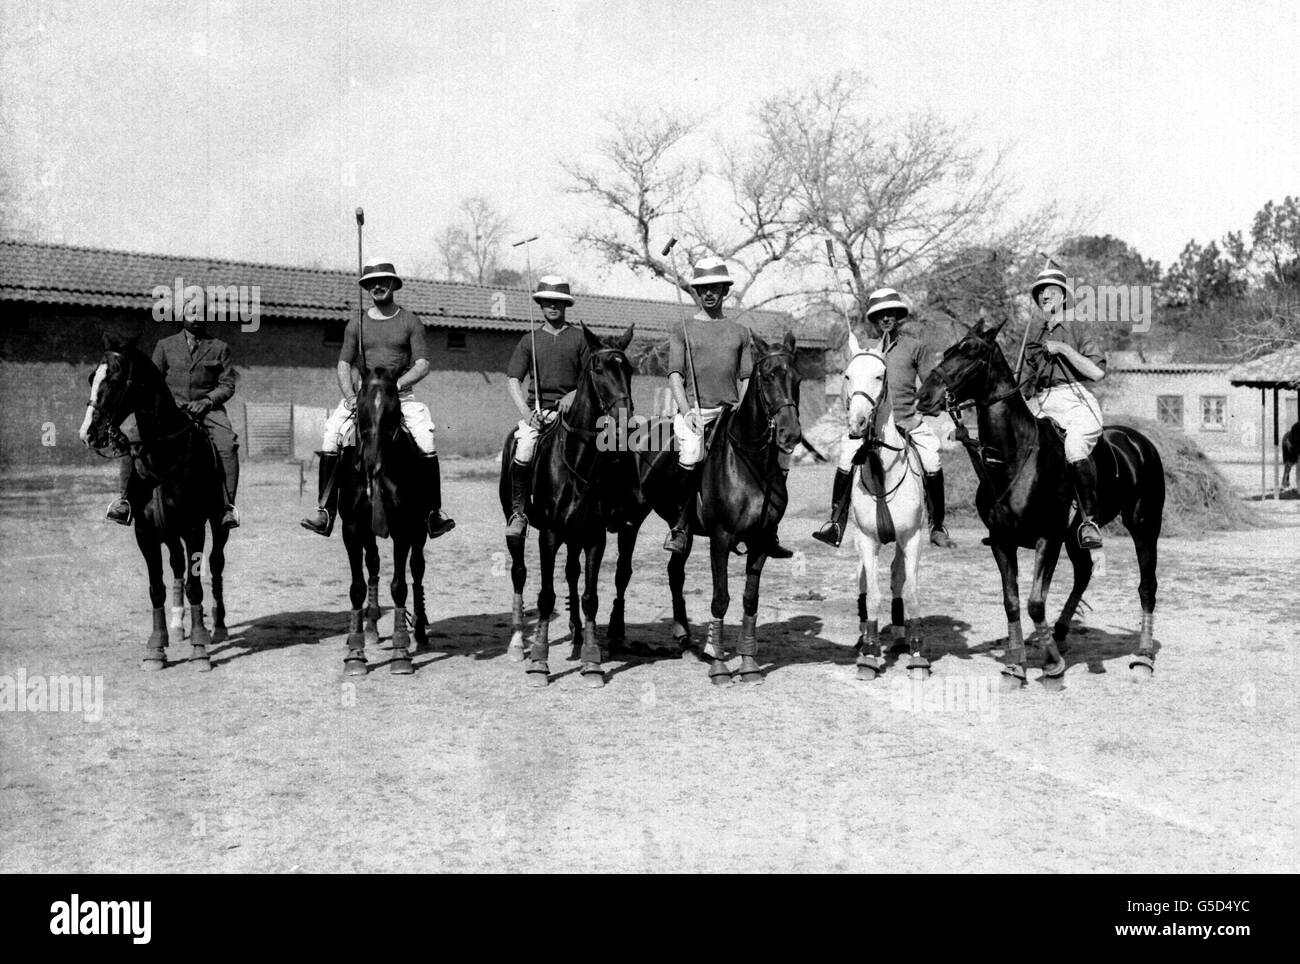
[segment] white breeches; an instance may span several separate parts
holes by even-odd
[[[407,391],[399,395],[403,422],[421,452],[430,456],[436,454],[435,427],[428,407]],[[322,450],[328,453],[338,453],[353,438],[356,418],[354,408],[342,400],[325,422]]]

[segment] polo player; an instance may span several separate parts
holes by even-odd
[[[435,428],[428,406],[415,399],[411,388],[429,373],[429,355],[424,324],[417,314],[395,303],[393,295],[403,285],[390,260],[375,260],[365,265],[359,283],[368,293],[373,303],[363,319],[355,318],[348,322],[337,366],[337,378],[343,399],[326,421],[319,459],[319,491],[317,512],[301,521],[302,526],[327,537],[331,534],[337,511],[338,491],[335,479],[341,450],[354,435],[356,399],[363,371],[384,368],[396,374],[403,425],[423,457],[419,459],[421,482],[432,505],[427,520],[428,535],[433,539],[448,533],[456,524],[442,512],[440,468],[435,443]]]
[[[182,331],[157,342],[152,357],[153,363],[162,373],[175,402],[190,414],[203,429],[217,450],[224,477],[225,508],[220,524],[227,529],[239,527],[239,516],[234,502],[239,478],[238,440],[224,405],[234,395],[237,379],[229,344],[208,334],[201,318],[182,318]],[[155,483],[141,478],[134,470],[134,459],[124,458],[120,465],[121,496],[109,507],[105,518],[122,525],[129,525],[133,517],[147,502]]]
[[[922,467],[926,497],[930,505],[931,543],[943,549],[956,546],[945,528],[945,494],[939,439],[917,411],[917,388],[936,364],[936,356],[916,337],[901,328],[911,311],[896,290],[887,287],[875,290],[868,297],[866,316],[882,333],[881,350],[885,353],[887,382],[896,426],[916,449]],[[813,536],[817,540],[838,548],[844,536],[851,502],[854,461],[862,440],[847,432],[841,439],[839,460],[833,484],[831,518]]]
[[[1101,408],[1096,399],[1080,381],[1099,381],[1105,377],[1106,358],[1090,326],[1071,318],[1067,322],[1064,311],[1070,300],[1067,277],[1059,269],[1049,268],[1039,273],[1031,289],[1031,297],[1044,318],[1039,340],[1044,350],[1026,362],[1030,369],[1025,383],[1033,393],[1028,400],[1033,415],[1054,419],[1065,431],[1065,456],[1079,503],[1082,519],[1077,535],[1079,547],[1090,550],[1102,548],[1101,532],[1096,522],[1096,470],[1090,456],[1102,433]]]
[[[723,304],[733,283],[723,259],[709,256],[695,265],[691,282],[702,311],[671,330],[669,349],[669,386],[678,408],[672,424],[677,443],[683,508],[663,547],[677,554],[686,552],[692,503],[699,491],[706,428],[723,414],[724,408],[736,406],[746,390],[752,366],[750,330],[724,315]],[[781,545],[775,532],[767,556],[778,559],[790,558],[793,552]],[[783,452],[780,457],[783,474],[788,474],[789,456]]]
[[[568,411],[576,394],[576,388],[588,357],[588,343],[581,330],[566,321],[566,309],[575,302],[568,282],[562,277],[549,275],[541,277],[532,296],[541,309],[544,324],[536,331],[522,337],[516,346],[507,366],[507,389],[522,417],[517,425],[514,457],[510,468],[511,490],[511,515],[507,525],[507,538],[523,537],[527,524],[525,509],[531,463],[540,434],[553,425],[559,415]],[[527,397],[522,388],[525,378],[529,383]]]

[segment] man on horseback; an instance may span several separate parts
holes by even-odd
[[[544,324],[540,329],[521,338],[507,366],[507,387],[512,399],[522,415],[516,430],[516,445],[510,469],[511,489],[511,514],[507,527],[507,538],[521,538],[526,530],[525,508],[533,455],[539,436],[555,424],[556,418],[571,406],[589,351],[587,340],[580,329],[566,322],[566,309],[574,303],[569,283],[559,276],[549,275],[540,278],[532,298],[541,308]],[[529,378],[528,395],[524,395],[522,382],[535,372],[536,379]]]
[[[880,288],[869,294],[866,318],[877,325],[882,334],[881,348],[886,357],[888,386],[896,425],[916,450],[924,472],[924,489],[930,506],[931,544],[950,549],[955,546],[945,527],[945,497],[939,438],[917,412],[917,387],[935,366],[935,356],[913,334],[899,330],[911,311],[894,288]],[[833,484],[831,518],[812,537],[837,548],[842,542],[851,505],[853,471],[861,440],[846,432],[841,440],[839,462]]]
[[[1090,456],[1102,433],[1101,409],[1095,397],[1080,384],[1080,380],[1099,381],[1105,376],[1106,358],[1089,327],[1072,318],[1067,325],[1063,311],[1069,299],[1066,276],[1059,269],[1049,268],[1039,273],[1031,289],[1031,297],[1045,317],[1039,339],[1043,350],[1025,359],[1030,373],[1022,383],[1030,387],[1029,407],[1035,416],[1051,418],[1065,430],[1065,454],[1082,517],[1077,536],[1079,547],[1090,550],[1103,548],[1100,529],[1094,520],[1097,514],[1096,471]]]
[[[421,453],[422,480],[431,508],[427,520],[428,535],[434,539],[452,530],[456,524],[442,513],[440,470],[435,444],[435,429],[428,407],[414,398],[411,388],[429,373],[429,357],[424,326],[418,315],[394,303],[393,293],[403,285],[390,260],[374,260],[365,265],[359,284],[368,291],[373,303],[363,319],[355,318],[347,324],[337,367],[337,377],[343,400],[326,421],[319,466],[319,495],[317,512],[301,521],[302,526],[327,537],[331,534],[338,505],[338,493],[335,478],[341,452],[355,427],[356,394],[360,384],[356,369],[386,368],[396,374],[403,424]]]
[[[669,348],[669,384],[679,412],[672,420],[682,480],[680,487],[682,510],[663,547],[674,553],[686,552],[692,505],[699,490],[706,429],[723,414],[724,407],[735,407],[746,390],[752,366],[750,330],[725,316],[722,306],[733,283],[723,258],[707,257],[695,266],[691,283],[703,311],[672,330]],[[791,558],[793,552],[781,545],[775,532],[767,556],[779,559]],[[788,455],[781,454],[782,472],[788,474]],[[684,374],[689,372],[692,383],[689,397]]]
[[[183,317],[181,332],[160,340],[155,347],[151,361],[163,374],[176,405],[189,413],[203,429],[217,451],[224,476],[224,510],[220,525],[229,530],[239,526],[235,497],[239,479],[238,440],[224,405],[234,394],[237,378],[228,343],[209,335],[201,318]],[[134,459],[124,458],[120,465],[121,496],[107,509],[106,518],[122,525],[130,525],[134,514],[145,505],[157,480],[142,479],[134,470]]]

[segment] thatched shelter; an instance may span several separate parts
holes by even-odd
[[[1297,391],[1297,405],[1300,406],[1300,344],[1258,358],[1235,367],[1228,372],[1231,385],[1260,389],[1260,444],[1261,500],[1268,490],[1266,465],[1268,460],[1267,441],[1271,433],[1273,452],[1273,486],[1275,499],[1280,499],[1281,439],[1289,427],[1280,424],[1279,409],[1279,396],[1282,391]],[[1272,392],[1272,433],[1264,431],[1268,421],[1268,394]]]

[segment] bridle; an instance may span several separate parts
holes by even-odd
[[[132,441],[118,427],[119,417],[118,408],[136,384],[134,362],[125,353],[108,350],[104,354],[114,356],[127,373],[121,385],[116,385],[110,398],[106,398],[102,405],[91,398],[87,404],[96,414],[96,418],[104,417],[108,423],[108,443],[103,446],[89,446],[96,454],[105,459],[116,459],[130,456],[144,463],[149,448],[175,439],[198,426],[197,421],[183,410],[179,411],[186,416],[181,427],[174,431],[148,440]],[[165,480],[175,469],[174,465],[170,471],[160,474],[151,469],[147,470],[160,481]]]
[[[626,406],[629,399],[628,393],[620,393],[608,399],[603,398],[596,378],[596,360],[602,356],[610,356],[631,368],[631,363],[622,349],[605,347],[591,351],[583,376],[587,380],[600,411],[600,417],[607,417],[621,405]],[[564,413],[560,413],[560,424],[565,431],[584,439],[594,438],[598,434],[595,430],[573,425],[569,422]]]
[[[736,438],[733,431],[734,423],[728,426],[728,437],[734,447],[747,454],[751,454],[775,441],[778,415],[786,408],[793,408],[798,414],[798,403],[788,395],[772,408],[760,389],[757,396],[760,409],[766,421],[766,427],[760,435],[743,441]],[[794,364],[793,354],[785,347],[769,350],[755,361],[753,370],[756,378],[761,380],[764,374],[761,370],[762,363],[769,358],[782,357]],[[788,450],[777,444],[780,451],[793,451],[793,445]]]

